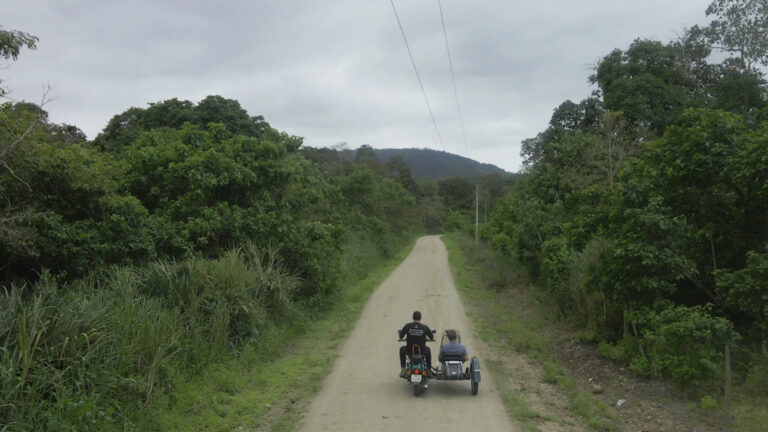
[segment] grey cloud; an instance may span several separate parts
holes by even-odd
[[[288,1],[86,0],[32,1],[0,0],[3,28],[23,30],[41,37],[38,52],[24,52],[18,61],[0,73],[16,99],[38,101],[43,83],[52,82],[57,99],[46,106],[53,121],[76,124],[93,138],[113,115],[131,107],[174,97],[196,101],[212,93],[239,100],[251,114],[263,114],[271,124],[292,134],[304,136],[306,145],[369,144],[379,147],[428,147],[442,150],[416,81],[389,2],[380,0]],[[520,140],[534,136],[545,127],[553,109],[565,99],[579,100],[589,95],[589,68],[614,48],[625,48],[635,37],[669,39],[685,24],[703,23],[706,3],[699,0],[628,2],[597,0],[578,2],[547,0],[532,2],[443,0],[443,6],[469,146],[465,146],[461,135],[436,0],[395,1],[444,139],[446,150],[515,170],[520,167]]]

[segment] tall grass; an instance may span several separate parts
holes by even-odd
[[[289,313],[296,279],[285,271],[274,251],[261,254],[251,243],[242,248],[226,252],[217,260],[193,259],[180,262],[157,262],[140,269],[112,267],[64,287],[46,273],[34,286],[12,286],[5,288],[0,297],[0,431],[31,430],[39,431],[130,430],[138,428],[131,421],[132,415],[160,394],[168,394],[175,375],[196,372],[273,325]]]

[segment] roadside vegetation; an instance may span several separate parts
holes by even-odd
[[[390,262],[419,234],[439,231],[447,219],[468,218],[472,182],[451,179],[416,185],[402,157],[382,163],[370,147],[361,146],[351,158],[345,150],[303,148],[301,138],[273,129],[262,117],[248,114],[237,101],[213,95],[197,103],[172,98],[116,114],[92,142],[74,125],[52,123],[42,105],[7,100],[0,105],[0,424],[3,430],[180,430],[248,426],[274,429],[289,428],[294,419],[285,407],[297,406],[318,388],[321,370],[333,359],[340,319],[353,319]],[[0,29],[0,57],[10,61],[39,42],[32,34]],[[500,197],[505,186],[502,176],[493,174],[481,179]],[[274,359],[271,374],[264,374],[264,364]]]
[[[673,381],[698,407],[734,416],[739,429],[758,430],[764,426],[768,396],[768,216],[768,89],[765,72],[768,65],[768,19],[765,2],[715,0],[705,10],[712,20],[708,26],[687,28],[678,39],[670,42],[637,39],[625,49],[617,49],[601,58],[589,80],[597,89],[581,102],[566,101],[554,109],[548,128],[535,137],[523,142],[524,173],[496,208],[479,234],[510,263],[518,263],[533,282],[538,297],[554,305],[558,317],[579,324],[583,341],[598,345],[602,354],[643,377]],[[461,231],[472,232],[469,223]]]
[[[493,248],[493,256],[462,257],[459,238],[446,237],[461,292],[472,303],[488,306],[489,315],[473,314],[480,335],[489,345],[526,354],[540,364],[545,382],[556,385],[568,400],[569,412],[594,430],[615,430],[615,420],[603,405],[570,380],[537,327],[545,319],[557,318],[580,328],[579,339],[641,378],[672,381],[696,409],[732,417],[739,431],[761,430],[768,418],[768,13],[764,1],[713,0],[706,12],[713,20],[708,26],[687,28],[676,41],[634,40],[628,47],[605,54],[589,78],[596,91],[580,102],[565,101],[555,108],[549,126],[536,137],[523,141],[524,172],[513,178],[498,174],[415,183],[408,164],[398,156],[383,162],[365,145],[354,151],[302,147],[302,138],[275,129],[263,117],[247,113],[237,101],[213,95],[197,103],[173,98],[117,113],[92,142],[75,126],[50,122],[44,106],[0,99],[0,425],[2,430],[176,430],[214,428],[213,424],[289,430],[296,420],[287,408],[299,407],[315,387],[321,369],[333,360],[335,326],[384,276],[380,264],[392,261],[419,234],[457,231],[474,235],[474,214],[479,214],[481,240]],[[40,41],[29,33],[0,29],[0,60],[13,61]],[[533,431],[546,416],[512,391],[503,394],[513,415]],[[522,277],[531,283],[527,293],[552,314],[542,317],[504,307],[514,301]],[[278,358],[274,376],[257,373],[267,359]],[[310,342],[327,334],[334,340],[315,355],[318,344]],[[481,283],[474,274],[483,265]],[[0,81],[0,98],[8,93]]]
[[[340,296],[320,313],[313,309],[295,308],[287,325],[272,329],[253,341],[238,355],[225,358],[192,379],[181,382],[168,397],[151,412],[144,413],[145,422],[158,430],[173,431],[210,430],[230,431],[239,428],[246,430],[293,431],[308,404],[317,392],[346,340],[349,323],[356,321],[371,294],[409,253],[414,242],[393,245],[399,252],[388,258],[369,259],[358,263],[340,283]]]
[[[492,370],[508,412],[527,430],[532,432],[539,431],[543,423],[554,423],[562,427],[578,427],[596,431],[610,431],[621,430],[618,420],[603,402],[595,398],[569,375],[559,363],[556,357],[557,348],[554,334],[547,329],[551,310],[529,297],[529,282],[522,267],[508,264],[485,245],[475,245],[468,236],[461,234],[452,234],[441,237],[449,252],[449,259],[456,283],[476,333],[493,352],[493,357],[484,363]],[[556,403],[551,396],[545,410],[539,408],[531,399],[540,397],[541,385],[553,385],[565,399],[566,415],[559,416],[551,412]],[[520,385],[522,371],[509,365],[507,359],[520,354],[533,361],[538,381]]]
[[[285,403],[283,391],[293,379],[313,372],[298,361],[309,356],[296,342],[319,326],[328,331],[347,307],[364,301],[372,283],[361,282],[423,231],[417,192],[405,169],[373,171],[362,161],[337,160],[333,170],[306,157],[300,138],[273,129],[259,116],[251,116],[235,101],[212,95],[197,103],[172,99],[130,109],[115,116],[90,143],[76,126],[51,123],[41,105],[10,101],[0,104],[0,430],[161,430],[212,426],[210,413],[229,419],[221,424],[239,424],[247,415],[237,410],[249,405],[249,425],[282,421],[267,405]],[[12,60],[25,48],[34,49],[38,39],[25,33],[0,29],[0,56]],[[228,408],[224,396],[247,392],[252,399]],[[260,373],[271,357],[282,359],[273,376]],[[311,390],[311,382],[301,383],[293,400]]]

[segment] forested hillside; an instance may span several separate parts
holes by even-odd
[[[479,177],[490,174],[511,175],[497,166],[490,164],[480,163],[468,158],[446,152],[423,148],[425,149],[374,149],[375,153],[384,164],[388,163],[395,158],[401,158],[410,167],[413,178],[417,181],[431,181],[460,177],[466,178],[471,177]]]
[[[596,91],[579,102],[566,101],[554,109],[548,128],[522,144],[526,172],[496,209],[482,235],[511,259],[520,260],[563,315],[584,325],[584,339],[599,342],[603,354],[625,363],[639,375],[670,378],[688,389],[708,389],[720,399],[728,351],[737,384],[746,394],[766,396],[768,385],[768,102],[768,87],[765,80],[768,63],[768,10],[765,2],[716,1],[706,11],[713,20],[708,27],[693,27],[671,42],[637,39],[627,47],[605,54],[589,78]]]
[[[363,145],[353,150],[345,147],[334,149],[321,149],[332,153],[336,152],[344,159],[350,161],[359,161],[374,157],[387,166],[398,166],[404,164],[408,166],[412,179],[418,182],[435,181],[451,178],[476,178],[489,175],[515,176],[494,165],[481,163],[465,157],[443,151],[428,149],[375,149],[367,145]]]

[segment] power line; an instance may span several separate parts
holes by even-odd
[[[465,130],[461,106],[459,99],[451,56],[450,52],[445,23],[441,0],[438,0],[438,5],[440,10],[440,14],[446,49],[448,60],[453,86],[454,92],[462,133],[463,140],[467,151],[469,150]]]
[[[445,151],[445,146],[434,115],[421,79],[405,34],[398,14],[393,0],[390,0],[396,19],[404,41],[406,47],[415,73],[424,98],[426,104],[443,150]]]

